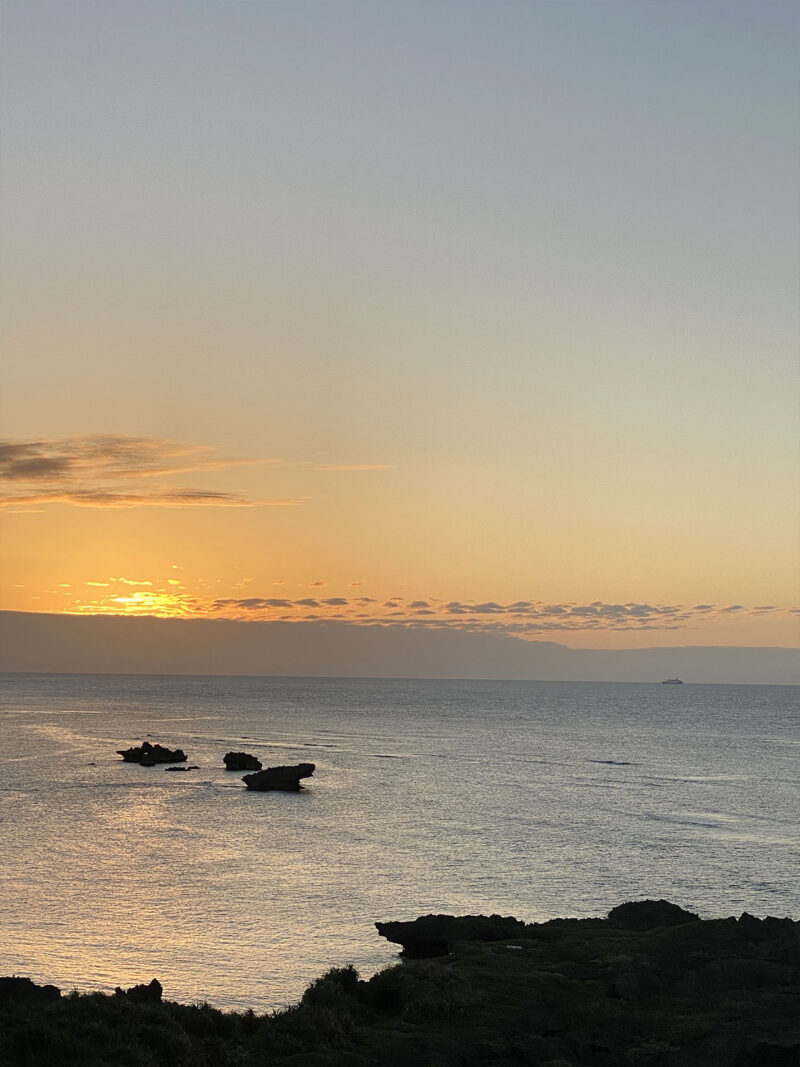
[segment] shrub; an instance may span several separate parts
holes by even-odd
[[[479,1000],[469,983],[451,968],[438,962],[421,961],[396,965],[378,973],[366,984],[361,998],[376,1011],[381,1013],[400,1016],[405,1022],[420,1022],[428,1019],[458,1017],[463,1016],[468,1009],[478,1004]]]

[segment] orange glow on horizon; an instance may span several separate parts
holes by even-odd
[[[552,641],[577,647],[644,647],[652,645],[729,644],[793,645],[797,643],[800,611],[781,605],[703,604],[685,605],[629,601],[625,603],[519,600],[509,602],[445,599],[429,595],[416,598],[410,595],[371,596],[360,583],[354,591],[352,582],[342,594],[315,579],[291,590],[282,584],[279,595],[257,595],[249,580],[241,580],[226,590],[219,590],[219,583],[190,583],[190,589],[175,578],[159,579],[131,578],[117,575],[74,584],[63,582],[34,595],[28,589],[18,609],[61,614],[309,624],[335,623],[352,626],[397,626],[417,629],[448,630],[505,636],[525,641]]]

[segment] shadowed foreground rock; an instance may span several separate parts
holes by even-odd
[[[115,990],[116,995],[121,996],[126,996],[136,1001],[144,1003],[156,1003],[161,1001],[163,990],[161,984],[157,979],[153,979],[150,983],[145,984],[143,983],[124,990],[119,987]]]
[[[223,758],[226,770],[231,771],[258,771],[262,769],[262,763],[253,755],[243,752],[234,752],[232,751],[225,754]]]
[[[186,754],[180,749],[171,750],[159,744],[152,745],[146,741],[140,746],[136,746],[125,750],[116,750],[125,762],[137,763],[143,766],[153,766],[160,763],[186,762],[187,758]]]
[[[674,926],[699,920],[700,916],[665,900],[645,900],[634,902],[628,902],[614,908],[609,912],[607,920],[610,925],[619,929],[643,931],[660,927]]]
[[[39,1003],[59,998],[61,994],[60,989],[53,985],[36,985],[30,978],[13,976],[0,978],[0,1003]]]
[[[25,979],[0,979],[0,1062],[5,1067],[335,1067],[721,1067],[797,1067],[800,1062],[800,923],[778,918],[701,920],[663,901],[642,901],[615,908],[607,919],[557,919],[535,925],[497,916],[426,916],[413,922],[379,924],[407,945],[427,939],[447,943],[448,956],[397,963],[362,982],[353,967],[335,968],[311,984],[298,1004],[283,1012],[263,1016],[218,1012],[206,1006],[185,1006],[156,999],[156,982],[119,996],[52,996],[34,1000]],[[19,997],[3,998],[4,981]]]
[[[273,790],[294,791],[300,791],[300,779],[310,777],[314,773],[315,765],[311,763],[301,763],[297,765],[278,766],[264,769],[252,774],[246,775],[242,778],[248,790],[263,791]]]

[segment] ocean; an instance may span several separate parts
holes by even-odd
[[[0,677],[3,725],[0,851],[0,974],[20,974],[67,989],[106,990],[159,978],[168,999],[263,1012],[296,1001],[308,983],[329,967],[353,963],[365,977],[393,960],[398,949],[379,938],[372,924],[431,912],[512,914],[528,921],[603,914],[623,900],[665,897],[708,918],[749,912],[800,918],[800,714],[797,687],[149,676],[7,675]],[[268,765],[313,761],[317,771],[299,794],[249,792],[221,760],[230,749],[250,751]],[[184,749],[198,769],[181,773],[123,763],[115,751],[145,739]]]

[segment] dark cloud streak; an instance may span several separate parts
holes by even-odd
[[[161,439],[116,435],[94,435],[71,438],[0,442],[0,481],[19,487],[14,493],[0,494],[0,507],[22,509],[44,504],[64,504],[89,508],[176,507],[241,507],[296,506],[307,502],[302,498],[275,500],[251,500],[238,493],[214,490],[159,486],[151,489],[134,489],[127,483],[144,478],[169,477],[178,474],[205,472],[270,461],[215,457],[209,447]]]

